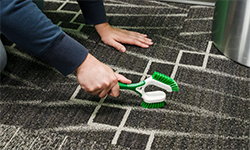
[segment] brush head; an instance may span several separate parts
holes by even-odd
[[[166,95],[164,92],[160,91],[154,91],[150,92],[146,92],[145,95],[144,93],[142,97],[144,100],[141,105],[142,107],[151,109],[154,108],[159,108],[164,107],[165,103]]]
[[[153,91],[149,92],[145,92],[142,96],[143,100],[142,107],[147,108],[159,108],[164,106],[165,104],[166,95],[165,92],[161,91]]]
[[[179,88],[177,84],[173,79],[166,75],[155,71],[152,76],[152,78],[165,84],[170,86],[173,92],[174,91],[179,91]]]
[[[146,103],[144,100],[141,105],[142,107],[150,109],[157,108],[159,108],[164,107],[165,103],[165,101],[160,102],[156,103]]]
[[[165,75],[155,71],[153,74],[151,79],[149,77],[146,82],[148,85],[150,84],[158,86],[168,91],[169,92],[175,91],[179,91],[179,88],[176,82],[171,78]],[[144,100],[141,105],[145,108],[159,108],[164,107],[165,103],[166,95],[164,92],[160,91],[155,91],[151,92],[144,92],[146,93],[142,94],[142,97]],[[154,80],[151,80],[152,78]],[[157,81],[159,82],[154,82]]]

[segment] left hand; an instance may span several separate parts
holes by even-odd
[[[102,41],[106,44],[112,46],[118,50],[122,52],[125,52],[126,50],[125,46],[120,43],[135,45],[143,48],[147,48],[151,45],[153,44],[152,40],[146,37],[148,36],[146,35],[135,32],[125,30],[117,28],[115,28],[109,25],[109,23],[103,23],[101,24],[95,25],[95,27],[97,31],[101,37]]]

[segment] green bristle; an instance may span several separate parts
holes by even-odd
[[[152,78],[165,84],[169,85],[171,87],[172,91],[179,91],[179,88],[177,84],[173,79],[168,76],[166,76],[166,75],[155,71],[152,76]]]
[[[143,101],[141,105],[142,107],[150,109],[155,108],[159,108],[164,107],[165,103],[165,101],[164,101],[157,103],[147,103]]]

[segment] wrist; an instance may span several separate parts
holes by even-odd
[[[103,23],[95,25],[95,28],[96,30],[99,34],[101,37],[101,34],[105,32],[107,29],[107,28],[111,27],[110,26],[108,22],[104,22],[106,23]]]
[[[92,55],[88,54],[85,59],[82,63],[76,70],[77,74],[78,73],[87,69],[84,69],[87,67],[89,60],[91,56]]]
[[[95,58],[94,56],[89,53],[88,54],[86,58],[82,63],[76,70],[77,74],[81,72],[86,72],[87,70],[87,72],[92,69],[99,65],[100,61]]]

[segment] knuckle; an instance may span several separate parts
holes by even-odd
[[[135,41],[134,44],[139,45],[142,43],[139,41]]]
[[[94,86],[96,87],[91,87],[85,88],[85,91],[93,93],[94,92],[101,89],[101,86],[99,85]]]
[[[111,81],[114,82],[118,82],[118,80],[116,76],[114,76],[116,75],[112,76]]]
[[[84,90],[91,93],[95,91],[94,88],[87,88]]]
[[[110,86],[110,82],[106,82],[108,81],[104,82],[103,83],[103,87],[107,88],[108,87]]]

